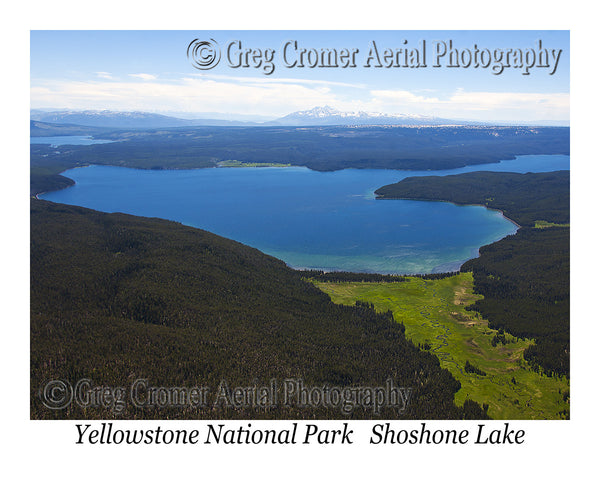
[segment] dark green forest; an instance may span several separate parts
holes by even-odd
[[[458,408],[452,401],[461,384],[440,366],[438,359],[405,339],[403,325],[394,322],[391,313],[377,313],[370,305],[340,306],[282,262],[236,242],[199,230],[164,220],[105,213],[33,199],[31,205],[31,418],[343,418],[339,410],[276,406],[272,409],[232,408],[131,408],[118,415],[107,408],[83,408],[73,404],[63,410],[51,410],[42,405],[39,394],[46,381],[60,379],[74,384],[85,377],[98,386],[130,386],[135,379],[148,378],[150,385],[179,387],[205,385],[215,389],[224,378],[231,385],[269,384],[270,379],[300,378],[308,385],[381,386],[391,377],[398,386],[414,389],[406,412],[388,409],[378,415],[357,408],[349,418],[486,418],[485,410],[471,400]]]
[[[400,198],[426,200],[449,201],[459,204],[477,204],[502,211],[506,216],[520,225],[533,227],[538,219],[561,224],[569,223],[569,195],[570,171],[559,171],[542,173],[476,172],[455,175],[422,177],[408,177],[400,182],[382,187],[374,192],[380,199],[396,199]]]
[[[111,133],[115,129],[103,127],[94,127],[81,125],[67,124],[60,124],[43,122],[31,120],[30,123],[30,137],[38,137],[80,135],[99,135],[103,133]]]
[[[477,301],[473,307],[489,320],[492,328],[503,329],[516,336],[536,339],[536,343],[525,351],[524,358],[534,367],[547,374],[555,373],[570,376],[570,343],[569,339],[570,321],[569,228],[556,227],[544,229],[521,228],[517,233],[480,249],[480,257],[467,262],[461,267],[461,271],[472,271],[475,283],[475,292],[484,295],[484,299]]]
[[[383,385],[388,378],[414,390],[407,412],[384,411],[382,418],[485,418],[485,410],[469,400],[459,409],[452,401],[460,385],[436,358],[405,339],[403,325],[394,322],[390,313],[376,313],[370,305],[338,306],[305,278],[327,281],[402,281],[404,277],[346,272],[294,271],[282,262],[236,242],[171,222],[95,211],[31,199],[31,418],[342,418],[339,410],[280,407],[272,409],[130,409],[120,416],[107,409],[85,409],[75,406],[56,411],[45,408],[39,398],[40,388],[52,378],[73,382],[86,377],[96,385],[129,386],[136,378],[148,378],[152,385],[173,386],[209,385],[213,391],[224,378],[232,385],[268,384],[270,379],[301,378],[307,385]],[[569,153],[569,128],[517,127],[438,127],[434,128],[380,127],[204,127],[133,131],[86,130],[76,126],[61,126],[63,134],[93,134],[117,143],[77,146],[30,145],[31,195],[71,186],[73,181],[59,174],[66,169],[93,164],[162,169],[213,168],[223,161],[289,163],[323,171],[345,168],[445,169],[498,161],[526,154]],[[460,269],[473,271],[476,292],[485,296],[472,307],[484,314],[492,326],[537,342],[524,353],[530,364],[548,374],[569,374],[569,228],[532,228],[536,221],[569,224],[569,172],[534,174],[477,172],[444,177],[412,177],[377,190],[380,197],[441,200],[464,204],[481,204],[501,211],[523,227],[516,234],[481,249],[479,258],[469,261]],[[36,122],[31,131],[39,136],[58,134]],[[371,411],[355,410],[350,418],[374,418]],[[435,274],[423,278],[440,278],[446,274]]]
[[[538,220],[559,224],[568,224],[570,220],[569,185],[569,171],[558,172],[521,174],[494,172],[478,172],[442,177],[415,177],[407,178],[398,183],[380,188],[376,193],[384,198],[398,198],[440,200],[463,204],[480,204],[503,211],[506,216],[523,226],[517,233],[480,249],[480,256],[463,264],[460,271],[473,271],[476,292],[485,296],[472,307],[488,319],[492,328],[505,330],[513,335],[535,339],[536,344],[525,351],[524,357],[534,367],[548,374],[569,375],[570,286],[570,231],[569,227],[533,228]]]
[[[66,188],[75,184],[75,182],[71,179],[58,174],[30,174],[30,195],[36,195],[47,192]]]
[[[44,144],[30,144],[30,195],[33,196],[43,193],[60,189],[65,188],[74,184],[73,180],[59,174],[65,170],[76,167],[85,165],[86,164],[62,159],[61,150]]]

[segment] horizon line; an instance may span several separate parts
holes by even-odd
[[[264,115],[259,113],[255,114],[226,112],[191,112],[168,110],[139,110],[107,108],[103,109],[63,107],[30,107],[30,116],[32,111],[39,111],[47,113],[60,112],[76,112],[80,113],[87,112],[136,113],[160,115],[186,121],[203,121],[208,120],[253,123],[259,125],[281,119],[293,114],[303,112],[309,112],[313,110],[329,108],[339,113],[368,114],[375,114],[384,117],[400,117],[445,120],[459,122],[466,122],[476,125],[502,126],[506,125],[515,126],[557,126],[570,127],[570,119],[548,120],[536,120],[521,122],[517,120],[477,120],[465,118],[452,118],[421,114],[390,113],[361,110],[342,110],[326,105],[320,105],[304,110],[297,110],[281,116]],[[195,115],[216,115],[230,118],[196,117]],[[236,120],[235,117],[244,118],[255,117],[263,120]],[[351,123],[342,123],[334,125],[355,125]],[[321,126],[335,126],[331,124]],[[441,124],[431,126],[442,126]],[[184,117],[175,115],[185,115]],[[453,125],[449,123],[444,125]],[[306,124],[297,124],[301,126]]]

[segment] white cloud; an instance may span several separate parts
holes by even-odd
[[[551,109],[568,112],[570,104],[570,95],[565,93],[553,94],[524,93],[512,92],[501,93],[495,92],[471,92],[459,91],[451,97],[450,102],[467,106],[471,109],[487,109],[496,108],[514,110],[525,108],[542,109]]]
[[[191,75],[174,80],[158,80],[154,74],[131,74],[132,81],[34,81],[31,90],[31,104],[33,108],[57,108],[203,112],[218,112],[234,114],[252,114],[270,116],[281,116],[296,110],[310,109],[315,106],[330,105],[341,110],[359,110],[389,113],[426,114],[447,118],[500,121],[569,120],[569,93],[468,92],[460,89],[446,97],[422,90],[417,93],[405,90],[360,90],[354,98],[348,98],[348,90],[339,88],[336,82],[268,78],[232,77],[213,75]]]
[[[152,74],[143,73],[139,73],[137,74],[129,74],[130,77],[137,78],[147,81],[154,80],[158,79],[157,78],[157,76]]]
[[[113,79],[112,75],[108,72],[95,72],[98,78],[111,80]]]
[[[363,89],[367,86],[363,84],[341,82],[317,79],[284,78],[260,77],[244,77],[205,73],[193,73],[192,76],[207,79],[232,81],[252,84],[263,83],[287,83],[309,85],[319,85],[336,86]]]
[[[186,77],[172,82],[145,81],[115,82],[37,81],[30,90],[32,108],[59,108],[133,110],[167,110],[197,112],[211,111],[268,115],[282,115],[294,110],[327,104],[334,96],[330,89],[322,86],[308,86],[284,82],[232,83],[207,79]]]
[[[569,93],[530,93],[508,92],[469,92],[459,89],[447,98],[417,95],[411,92],[399,90],[377,90],[371,91],[372,98],[369,103],[374,110],[383,109],[388,112],[417,113],[449,118],[459,118],[486,121],[500,120],[505,121],[564,120],[569,120],[570,98]]]

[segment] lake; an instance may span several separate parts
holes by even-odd
[[[170,219],[242,242],[283,260],[292,267],[383,273],[431,273],[457,270],[462,263],[477,256],[479,248],[515,232],[517,227],[497,212],[478,206],[460,206],[448,203],[399,200],[376,200],[373,193],[378,188],[409,176],[444,175],[478,171],[540,172],[569,169],[570,157],[562,155],[531,155],[504,162],[441,171],[359,170],[351,169],[332,172],[316,172],[303,167],[221,168],[190,170],[138,170],[118,167],[94,166],[69,170],[63,174],[75,180],[76,186],[45,194],[40,197],[55,202],[78,205],[106,212],[121,212],[142,216]]]
[[[89,136],[50,136],[46,137],[30,137],[30,144],[50,144],[53,148],[61,145],[88,145],[108,143],[112,143],[112,140],[108,140],[94,139]]]

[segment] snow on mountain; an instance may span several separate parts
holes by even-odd
[[[274,125],[284,125],[288,126],[297,125],[450,125],[459,125],[472,124],[472,122],[468,122],[452,120],[429,116],[409,114],[391,114],[359,111],[357,112],[343,112],[329,106],[322,106],[308,110],[295,112],[274,121],[268,123]]]
[[[346,126],[363,125],[404,125],[408,126],[423,125],[476,125],[472,122],[459,121],[421,115],[401,114],[389,114],[359,111],[355,112],[348,112],[340,111],[330,106],[320,106],[308,110],[295,112],[275,120],[263,122],[207,118],[187,119],[153,113],[137,111],[85,110],[57,110],[53,111],[31,110],[30,117],[32,121],[94,127],[105,127],[121,129],[135,129],[204,126],[315,126],[338,125]]]

